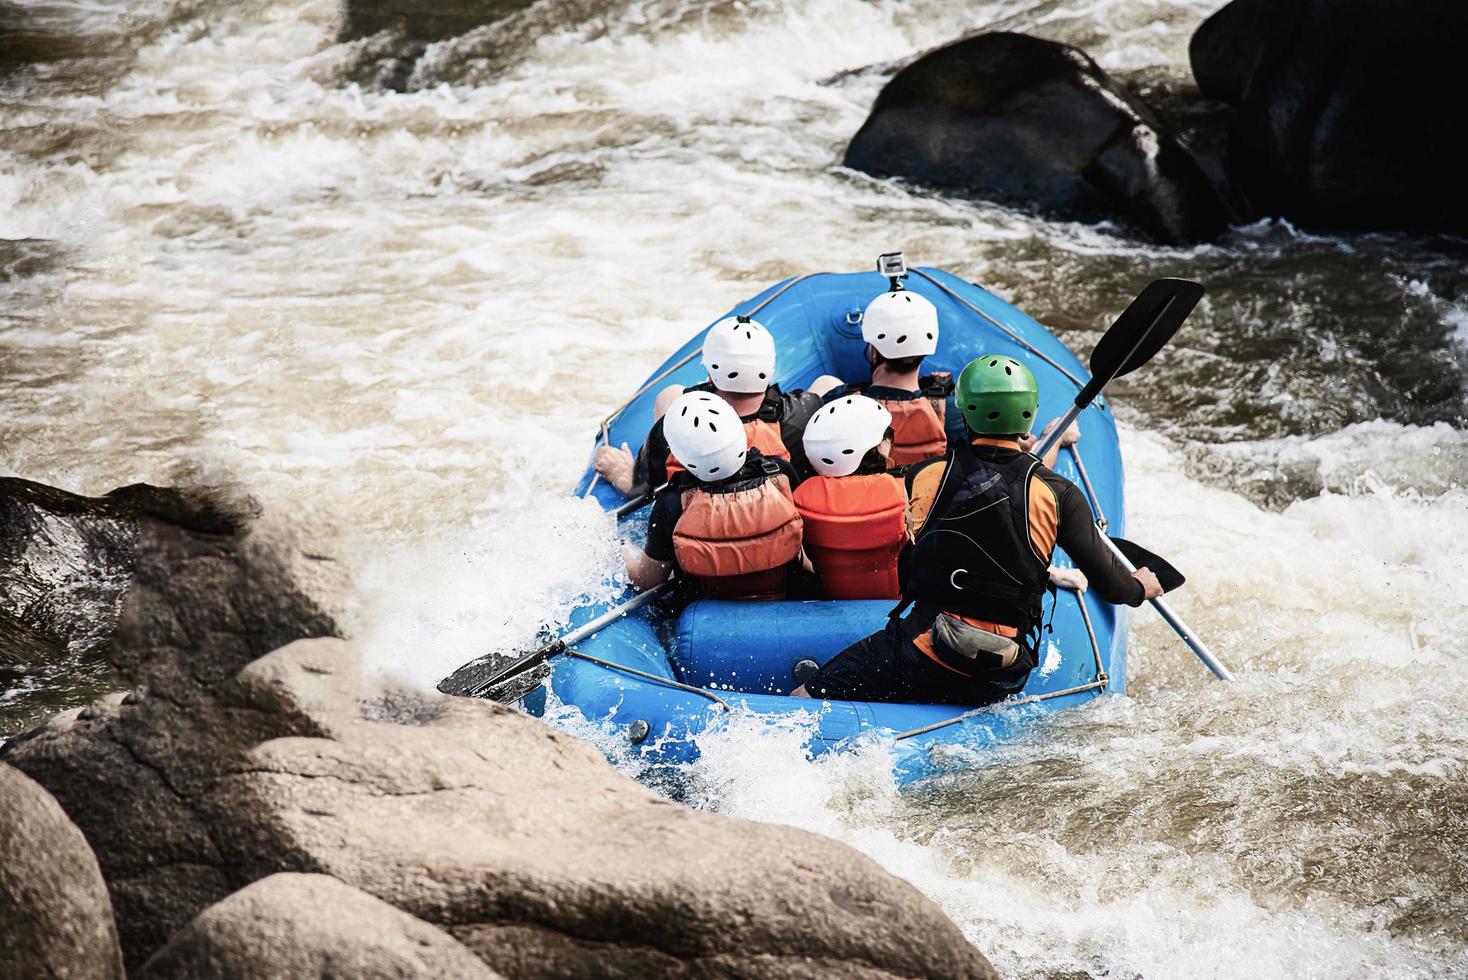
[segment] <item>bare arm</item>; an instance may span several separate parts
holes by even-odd
[[[641,550],[629,545],[624,547],[623,554],[630,584],[637,592],[643,592],[667,580],[671,574],[672,562],[660,562],[648,556]]]

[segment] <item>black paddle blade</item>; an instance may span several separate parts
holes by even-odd
[[[1157,577],[1165,593],[1170,592],[1186,583],[1186,577],[1168,562],[1131,541],[1114,536],[1110,538],[1135,568],[1149,568]]]
[[[532,690],[546,674],[529,667],[522,673],[518,673],[487,690],[481,691],[485,684],[524,659],[524,654],[491,654],[461,666],[437,685],[439,691],[448,695],[486,697],[507,704]],[[523,680],[534,676],[534,682],[520,690]],[[519,691],[511,697],[503,696],[510,691]]]
[[[1099,341],[1090,359],[1091,380],[1076,399],[1076,404],[1083,406],[1093,400],[1110,381],[1133,371],[1149,361],[1175,334],[1204,294],[1204,287],[1198,283],[1184,279],[1164,278],[1150,283],[1122,313]]]

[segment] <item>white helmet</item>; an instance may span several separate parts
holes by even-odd
[[[863,313],[862,324],[862,339],[874,347],[883,358],[893,359],[929,356],[936,351],[938,336],[938,318],[936,309],[930,301],[919,295],[904,290],[881,294],[870,302]]]
[[[700,481],[715,481],[729,476],[741,469],[747,454],[747,439],[743,423],[732,407],[720,397],[711,393],[694,391],[681,394],[669,408],[663,418],[664,437],[675,460]]]
[[[707,331],[702,348],[702,363],[715,387],[721,390],[736,393],[763,393],[773,380],[776,358],[775,343],[769,332],[757,322],[747,317],[731,316],[718,322]]]
[[[851,395],[842,397],[823,407],[812,416],[805,429],[803,443],[810,464],[820,475],[832,477],[846,476],[855,472],[868,451],[881,443],[892,424],[891,413],[877,401],[862,395]]]

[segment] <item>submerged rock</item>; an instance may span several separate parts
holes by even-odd
[[[81,833],[47,790],[11,767],[0,762],[0,978],[63,977],[78,980],[122,980],[122,961],[111,905],[95,856]]]
[[[206,909],[145,964],[136,980],[272,980],[276,978],[350,977],[354,980],[440,980],[491,980],[498,975],[448,934],[326,875],[277,874],[256,882]]]
[[[1463,38],[1468,36],[1468,5],[1450,0],[1387,3],[1369,0],[1234,0],[1205,21],[1192,38],[1189,57],[1202,94],[1236,106],[1228,150],[1229,173],[1256,210],[1319,225],[1364,229],[1425,229],[1468,232],[1468,195],[1463,194],[1455,108],[1468,98],[1468,85],[1456,57]]]
[[[324,872],[452,935],[492,968],[519,977],[687,974],[731,976],[991,976],[988,964],[932,902],[849,847],[793,829],[726,818],[673,804],[617,772],[591,746],[490,702],[386,690],[359,675],[359,656],[347,642],[331,638],[337,584],[299,539],[266,520],[214,535],[150,516],[139,522],[131,587],[106,655],[137,690],[64,715],[4,746],[3,757],[50,789],[92,842],[111,890],[125,957],[135,969],[204,910],[254,881],[282,872]]]
[[[425,42],[442,40],[464,34],[533,5],[536,0],[444,0],[434,3],[423,3],[416,0],[346,0],[344,7],[343,36],[347,38],[365,37],[383,31],[395,31],[412,40]]]
[[[521,13],[535,6],[535,0],[464,0],[427,4],[405,0],[346,0],[342,20],[342,40],[367,40],[351,72],[354,81],[400,90],[411,88],[414,69],[430,44],[462,37]]]
[[[968,38],[923,55],[888,82],[845,154],[844,165],[878,176],[906,178],[930,186],[988,198],[1069,219],[1122,221],[1164,242],[1191,242],[1216,237],[1235,216],[1190,152],[1169,134],[1148,108],[1117,85],[1082,51],[1062,44],[1013,33],[991,33]]]

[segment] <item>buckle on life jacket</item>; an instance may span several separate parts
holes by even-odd
[[[946,398],[955,391],[955,383],[952,376],[949,372],[937,372],[919,379],[920,393],[926,398]]]
[[[770,478],[780,474],[781,468],[775,458],[765,457],[760,458],[760,465],[762,473]]]

